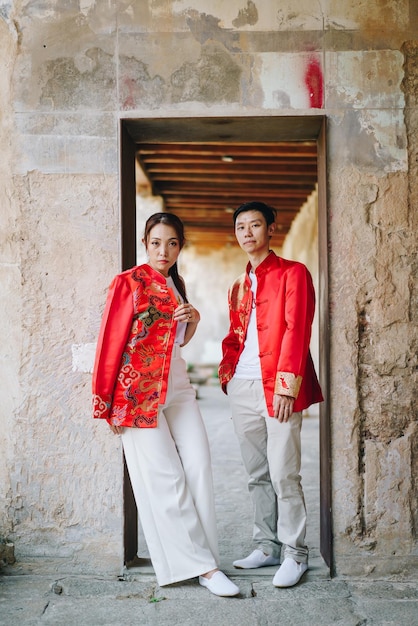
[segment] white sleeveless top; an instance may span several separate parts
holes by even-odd
[[[176,332],[175,343],[181,346],[184,342],[185,333],[187,326],[187,322],[178,322],[177,325]],[[171,276],[166,279],[167,286],[174,291],[178,304],[183,303],[183,299],[177,289]]]

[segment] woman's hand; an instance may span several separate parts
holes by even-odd
[[[200,315],[198,311],[189,303],[185,303],[179,305],[176,309],[173,316],[174,321],[181,322],[197,324],[200,320]]]
[[[200,315],[198,311],[189,303],[185,303],[179,305],[176,309],[173,316],[174,321],[187,323],[187,325],[184,340],[182,347],[186,345],[190,340],[193,336],[197,328],[197,326],[200,320]]]
[[[111,424],[109,424],[109,426],[112,432],[117,435],[121,435],[123,433],[124,427],[118,426]]]

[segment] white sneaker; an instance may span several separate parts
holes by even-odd
[[[212,593],[218,596],[229,597],[238,595],[240,592],[239,587],[234,584],[224,573],[219,570],[213,574],[211,578],[207,578],[199,575],[199,584],[205,587]]]
[[[288,557],[284,559],[283,563],[276,573],[273,579],[273,585],[282,588],[293,586],[298,583],[303,574],[308,570],[308,565],[305,563],[299,563],[291,558]]]
[[[280,559],[269,555],[265,555],[262,550],[256,549],[247,557],[243,559],[234,561],[233,563],[234,567],[241,569],[250,569],[276,565],[280,565]]]

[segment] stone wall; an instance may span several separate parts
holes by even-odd
[[[9,468],[12,462],[14,449],[14,419],[21,394],[18,375],[21,352],[20,344],[21,302],[20,288],[21,280],[20,270],[19,237],[16,227],[18,216],[18,209],[12,201],[13,191],[13,178],[11,145],[13,130],[13,114],[11,81],[16,52],[17,33],[0,19],[0,58],[1,76],[0,99],[0,141],[2,148],[0,155],[0,298],[2,305],[0,315],[0,339],[2,347],[0,357],[2,400],[0,410],[0,425],[4,435],[0,440],[0,512],[0,540],[12,530],[12,520],[7,511],[11,496]]]
[[[97,572],[120,568],[122,549],[121,453],[118,439],[90,418],[90,373],[73,366],[74,347],[95,344],[108,282],[119,269],[119,199],[118,120],[124,116],[147,117],[321,114],[328,117],[328,181],[331,445],[335,573],[385,576],[416,569],[416,513],[417,437],[416,433],[417,249],[417,4],[411,0],[332,0],[314,3],[303,0],[254,1],[184,0],[161,2],[47,0],[39,4],[22,0],[0,2],[0,198],[1,204],[0,289],[3,305],[0,311],[2,401],[0,427],[5,436],[0,442],[0,535],[14,542],[17,559],[25,555],[70,556],[77,567]],[[210,252],[201,260],[203,268],[212,261]],[[235,276],[226,253],[222,263]]]
[[[408,209],[407,225],[410,254],[410,273],[407,277],[408,285],[407,315],[409,335],[407,357],[407,369],[406,374],[413,373],[412,384],[406,391],[408,400],[402,404],[407,407],[408,423],[409,430],[415,430],[410,439],[410,447],[408,451],[411,459],[411,492],[410,505],[412,529],[418,529],[418,438],[416,434],[418,411],[416,361],[418,350],[418,266],[416,234],[418,230],[418,88],[418,41],[409,41],[402,48],[405,58],[404,68],[405,72],[404,80],[402,85],[406,98],[405,121],[407,130],[408,150]],[[416,533],[411,537],[416,540]]]
[[[404,124],[408,114],[401,89],[402,73],[395,81],[392,73],[401,66],[400,52],[386,53],[387,66],[373,69],[369,66],[375,53],[363,53],[360,74],[365,79],[399,85],[397,92],[376,95],[377,89],[362,92],[362,99],[374,102],[373,112],[360,109],[348,110],[332,119],[331,125],[345,126],[349,147],[331,141],[329,178],[330,190],[330,244],[331,390],[333,517],[337,569],[340,573],[384,576],[390,572],[404,574],[416,569],[415,536],[416,486],[414,482],[417,438],[416,355],[417,329],[414,296],[416,281],[416,205],[410,193],[411,170],[407,171],[409,123]]]

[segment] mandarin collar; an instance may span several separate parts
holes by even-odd
[[[139,267],[145,271],[147,273],[155,280],[165,285],[167,284],[167,277],[166,277],[161,273],[153,268],[147,263],[140,265]]]
[[[267,272],[272,266],[277,256],[274,251],[270,250],[267,256],[257,267],[254,271],[255,275],[258,276],[263,274]],[[248,276],[250,272],[252,267],[250,262],[248,262],[246,270]]]

